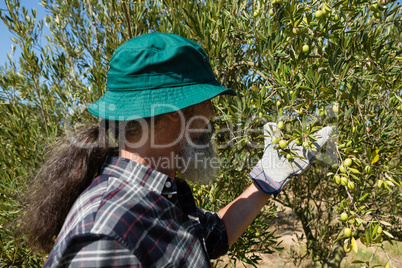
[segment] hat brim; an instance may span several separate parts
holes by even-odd
[[[150,89],[130,91],[108,91],[97,101],[88,106],[89,112],[96,116],[107,120],[122,121],[126,121],[149,117],[172,112],[194,105],[223,94],[233,95],[237,95],[234,90],[225,87],[215,80],[207,83],[186,85],[178,87]]]

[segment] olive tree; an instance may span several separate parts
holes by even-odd
[[[224,86],[232,88],[239,94],[235,97],[219,97],[214,100],[216,111],[214,141],[222,161],[218,179],[208,185],[193,187],[195,201],[202,207],[215,211],[235,198],[251,181],[247,175],[263,153],[263,124],[272,121],[282,125],[282,138],[289,143],[294,141],[308,149],[314,141],[314,132],[328,124],[336,130],[331,143],[307,172],[293,179],[276,200],[293,210],[302,225],[308,253],[298,259],[309,258],[318,266],[337,267],[352,248],[357,253],[359,241],[367,247],[378,247],[384,251],[384,244],[401,239],[401,148],[402,100],[401,94],[402,28],[400,4],[386,0],[320,1],[275,0],[271,1],[202,1],[168,0],[161,1],[41,0],[48,14],[44,20],[37,20],[35,11],[28,11],[16,0],[6,1],[8,10],[0,12],[2,20],[14,36],[12,40],[22,51],[18,59],[2,67],[0,79],[1,145],[6,153],[0,156],[2,201],[0,224],[4,225],[12,221],[24,205],[17,198],[22,188],[29,189],[31,178],[44,158],[47,146],[80,125],[96,121],[84,110],[87,105],[100,97],[106,89],[107,64],[114,50],[128,39],[149,32],[167,32],[181,35],[197,42],[206,50],[217,78]],[[277,237],[267,230],[277,212],[275,204],[270,202],[230,251],[228,256],[232,263],[241,262],[257,265],[260,257],[257,252],[271,253],[280,249]],[[1,241],[1,263],[7,265],[40,265],[42,257],[31,253],[12,228],[0,230],[9,241]],[[292,162],[293,154],[291,148],[277,150]],[[51,34],[42,36],[42,27],[48,27]],[[391,255],[388,265],[397,265]]]

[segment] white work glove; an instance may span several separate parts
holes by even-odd
[[[297,145],[295,140],[291,142],[287,147],[295,153],[292,160],[288,160],[285,155],[281,154],[275,148],[279,145],[271,143],[280,136],[280,131],[275,123],[271,123],[264,124],[264,131],[265,139],[264,144],[265,150],[263,156],[253,169],[249,175],[264,193],[277,195],[290,180],[292,176],[298,175],[304,172],[313,161],[318,153],[329,138],[332,132],[332,128],[328,126],[323,128],[314,134],[318,140],[313,143],[315,150],[309,149],[304,149],[301,145]],[[298,158],[297,156],[300,156],[304,158]]]

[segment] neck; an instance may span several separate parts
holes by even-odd
[[[140,150],[136,149],[135,151],[126,149],[120,150],[120,156],[136,162],[153,169],[157,171],[167,175],[171,178],[175,178],[176,169],[174,159],[175,161],[175,154],[173,151],[167,152],[155,152],[153,149],[152,152],[145,150]]]

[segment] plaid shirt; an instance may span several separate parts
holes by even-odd
[[[196,207],[190,188],[186,182],[179,180],[173,180],[166,175],[124,158],[118,157],[109,157],[104,164],[101,175],[94,179],[92,183],[78,198],[69,213],[53,248],[44,267],[201,267],[210,267],[210,258],[216,258],[226,253],[228,249],[228,243],[226,231],[223,223],[218,214],[206,211]]]

